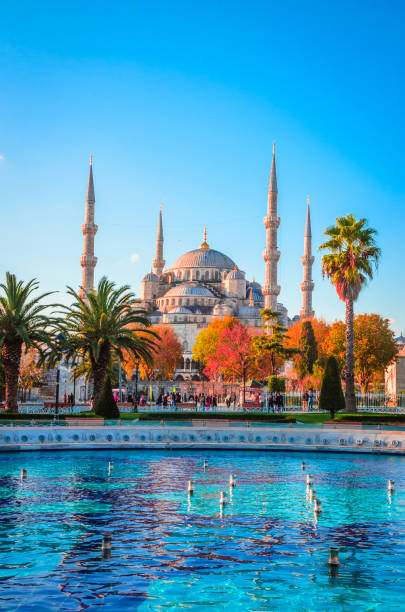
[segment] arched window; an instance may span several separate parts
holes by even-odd
[[[198,279],[199,279],[199,271],[197,270],[195,274],[195,278]]]
[[[190,360],[188,357],[185,361],[185,369],[188,370],[190,369]]]
[[[175,304],[175,300],[173,297],[171,300],[171,304],[174,305]]]
[[[209,273],[208,269],[205,273],[205,279],[208,280],[209,280]]]
[[[179,280],[183,279],[182,278],[182,272],[180,271],[179,270],[178,275]]]
[[[190,272],[188,269],[185,273],[185,277],[184,275],[185,280],[189,280],[190,278]]]

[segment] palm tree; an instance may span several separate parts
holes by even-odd
[[[22,352],[24,347],[26,351],[31,348],[36,348],[40,355],[50,343],[49,329],[52,320],[43,313],[50,306],[40,302],[53,292],[49,292],[35,297],[31,295],[38,289],[39,285],[37,281],[33,279],[26,283],[16,280],[16,276],[7,272],[6,277],[6,282],[0,284],[1,293],[0,298],[0,344],[2,361],[4,368],[6,395],[6,412],[17,412],[18,408],[17,399],[17,392]]]
[[[346,356],[345,379],[346,387],[345,392],[346,408],[350,411],[356,411],[354,379],[354,334],[353,321],[354,317],[353,306],[367,280],[373,278],[373,267],[377,266],[380,255],[380,249],[376,246],[374,238],[377,230],[367,227],[367,219],[356,220],[352,214],[336,218],[336,225],[326,229],[324,234],[330,238],[318,248],[322,250],[327,250],[331,252],[322,256],[322,271],[330,280],[335,287],[339,298],[346,303]]]
[[[129,292],[129,286],[116,287],[115,283],[104,277],[99,281],[96,290],[88,292],[83,299],[73,288],[68,287],[68,294],[72,296],[74,300],[72,305],[63,307],[64,321],[58,325],[64,337],[63,349],[64,359],[73,362],[77,367],[78,361],[89,370],[94,386],[94,404],[96,405],[101,393],[106,375],[114,358],[123,360],[124,356],[123,351],[130,354],[141,358],[149,364],[154,360],[152,355],[155,345],[153,339],[157,335],[152,331],[144,328],[151,326],[146,311],[135,308],[137,302],[133,294]]]

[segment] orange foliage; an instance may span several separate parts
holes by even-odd
[[[153,355],[153,364],[150,366],[140,359],[139,366],[141,379],[152,380],[156,379],[161,380],[170,380],[173,378],[177,365],[183,354],[183,348],[179,340],[172,327],[167,325],[156,325],[148,328],[159,335],[159,339],[155,339],[156,349]],[[136,360],[129,355],[125,355],[125,360],[123,363],[123,367],[130,379],[136,368]],[[142,331],[138,333],[142,336]]]

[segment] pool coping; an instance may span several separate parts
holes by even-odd
[[[153,426],[115,426],[93,427],[89,425],[65,427],[55,426],[16,426],[4,428],[0,432],[0,452],[17,452],[51,450],[155,449],[159,450],[237,450],[311,452],[334,452],[405,455],[405,432],[386,430],[363,430],[347,428],[327,429],[316,427],[301,429],[272,427],[268,429],[261,427],[198,427],[194,426],[168,427],[158,424]]]

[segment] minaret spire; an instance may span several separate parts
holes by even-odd
[[[163,233],[162,210],[162,203],[160,203],[160,209],[158,223],[156,242],[156,251],[155,258],[153,261],[153,265],[155,272],[159,277],[162,273],[163,269],[165,265],[165,261],[163,258],[163,252],[164,238]]]
[[[85,203],[85,221],[81,228],[84,238],[84,249],[80,261],[82,268],[82,283],[79,291],[79,295],[84,298],[88,292],[92,290],[94,286],[94,269],[98,260],[94,255],[94,237],[97,232],[98,228],[94,222],[95,216],[95,199],[93,175],[92,164],[92,153],[90,156],[90,165],[88,182]]]
[[[275,143],[273,143],[273,152],[268,194],[268,198],[267,215],[263,221],[266,228],[266,248],[263,253],[263,257],[265,262],[265,283],[262,288],[265,302],[264,307],[273,311],[277,311],[277,298],[280,291],[280,287],[277,283],[277,265],[280,257],[280,253],[277,247],[277,231],[280,224],[280,219],[277,215],[277,201],[278,195],[275,154]]]
[[[312,293],[314,288],[314,284],[312,280],[312,266],[314,262],[314,256],[312,256],[312,239],[310,213],[310,200],[308,195],[307,204],[307,211],[304,238],[304,254],[301,258],[303,266],[303,281],[301,284],[301,288],[303,295],[302,308],[300,312],[300,319],[309,319],[314,316],[314,312],[312,309]]]

